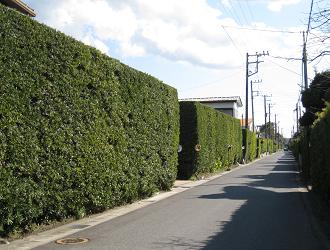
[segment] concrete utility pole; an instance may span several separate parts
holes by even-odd
[[[269,114],[268,119],[269,117],[269,139],[272,139],[271,130],[271,126],[270,122],[271,114],[270,109],[271,105],[269,102],[268,106],[269,110],[268,116]]]
[[[275,121],[274,134],[275,132],[274,139],[275,143],[277,140],[277,114],[275,114]]]
[[[246,91],[245,114],[245,128],[248,129],[248,96],[249,96],[248,92],[249,90],[248,85],[248,81],[249,77],[257,73],[258,73],[258,67],[259,63],[264,62],[259,60],[259,57],[269,55],[269,51],[265,52],[264,51],[261,53],[257,53],[252,55],[246,54]],[[249,71],[249,65],[252,64],[256,64],[255,72]],[[256,60],[251,62],[249,60],[250,57],[252,57],[256,58]]]
[[[305,32],[303,32],[303,56],[302,60],[303,64],[304,78],[304,89],[306,90],[308,87],[308,81],[307,64],[307,56],[306,45]]]
[[[250,82],[251,86],[251,96],[252,112],[252,129],[254,133],[255,131],[255,127],[254,112],[254,94],[255,92],[260,93],[257,91],[253,91],[253,84],[256,83],[260,83],[263,81],[261,80],[255,80],[257,81],[252,81]]]
[[[296,104],[296,110],[295,108],[296,114],[296,120],[297,132],[299,132],[299,116],[298,105],[298,101]]]
[[[263,95],[264,99],[264,118],[265,134],[265,138],[268,138],[267,133],[267,126],[268,128],[267,123],[267,99],[265,98],[270,97],[272,96],[270,95],[271,96],[267,95]]]
[[[257,53],[253,55],[246,54],[246,95],[246,99],[245,106],[246,104],[245,115],[245,129],[248,129],[248,103],[249,95],[248,90],[249,92],[248,83],[249,77],[257,73],[258,73],[258,69],[259,63],[263,62],[264,61],[259,61],[259,57],[269,55],[268,50],[265,54],[264,50],[263,53]],[[243,152],[244,158],[245,158],[247,146],[246,135],[245,138],[243,142],[243,147],[244,145]],[[256,64],[256,68],[255,68],[254,72],[253,72],[249,70],[249,65],[251,64]],[[256,60],[251,62],[249,60],[250,57],[252,57],[256,58]]]
[[[266,99],[266,95],[262,96],[264,97],[264,114],[265,124],[264,122],[265,129],[264,127],[265,133],[265,137],[267,140],[267,124],[266,126],[267,122],[267,108]]]
[[[280,145],[280,133],[281,135],[280,130],[280,126],[279,125],[280,121],[278,121],[278,131],[277,129],[278,133],[278,145]]]
[[[294,126],[293,124],[292,137],[293,137],[295,133],[294,130],[295,132]]]

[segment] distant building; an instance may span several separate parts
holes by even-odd
[[[36,14],[32,8],[31,8],[20,0],[0,0],[0,3],[9,7],[15,9],[20,12],[24,14],[35,18]]]
[[[188,98],[178,100],[180,101],[194,101],[199,102],[215,109],[219,111],[227,114],[232,116],[236,118],[239,118],[238,112],[238,108],[242,107],[242,102],[240,97],[239,96],[236,96],[232,97],[216,97],[196,98]]]

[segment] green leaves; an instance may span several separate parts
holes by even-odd
[[[243,142],[244,141],[246,141],[245,157],[244,158],[246,162],[248,162],[254,160],[257,156],[257,139],[256,134],[246,129],[242,129]]]
[[[182,145],[182,150],[179,154],[179,167],[178,174],[179,178],[186,179],[194,177],[199,178],[202,174],[214,172],[240,161],[242,154],[241,148],[242,146],[242,135],[239,120],[197,102],[180,102],[180,145]]]
[[[153,77],[138,71],[104,55],[98,51],[1,5],[0,6],[0,181],[0,234],[8,234],[16,231],[27,230],[35,224],[72,217],[79,218],[91,213],[97,212],[147,196],[160,189],[170,189],[176,177],[177,169],[177,150],[179,139],[179,108],[176,90],[170,87]]]
[[[318,119],[313,126],[311,130],[309,153],[310,155],[310,174],[312,185],[314,190],[320,193],[326,200],[330,201],[330,159],[329,155],[330,149],[329,143],[330,137],[330,107],[329,103],[326,103],[326,107],[320,115]],[[308,153],[305,150],[304,154]]]

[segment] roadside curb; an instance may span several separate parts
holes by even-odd
[[[201,180],[193,181],[185,181],[179,180],[175,181],[174,185],[171,191],[157,193],[153,196],[146,199],[140,200],[130,204],[111,209],[99,214],[95,214],[46,231],[30,235],[22,239],[13,241],[6,245],[0,245],[0,250],[28,250],[48,243],[67,236],[84,230],[126,214],[147,206],[172,196],[208,182],[225,175],[245,167],[247,167],[265,158],[265,157],[257,159],[246,164],[240,165],[228,171],[225,171]]]

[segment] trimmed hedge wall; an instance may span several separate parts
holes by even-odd
[[[313,189],[321,194],[326,200],[330,201],[330,154],[329,156],[330,148],[330,104],[327,102],[326,107],[314,124],[312,128],[311,136],[310,141],[310,171],[311,181]]]
[[[242,146],[242,135],[239,120],[197,102],[180,102],[180,143],[182,146],[182,150],[179,154],[179,164],[178,177],[182,179],[189,179],[195,176],[196,178],[205,173],[211,173],[240,161],[242,156],[241,148]],[[196,145],[200,145],[200,151],[195,150]]]
[[[310,172],[311,172],[310,148],[310,140],[311,128],[304,127],[298,134],[297,134],[291,139],[289,145],[290,149],[292,152],[302,171],[302,176],[303,178],[306,183],[310,183],[311,176]]]
[[[243,143],[243,145],[246,139],[246,143],[245,156],[244,158],[246,162],[249,162],[253,160],[257,157],[257,139],[256,134],[246,129],[242,129],[242,133]]]
[[[160,189],[169,189],[176,178],[177,168],[177,149],[179,141],[179,109],[176,90],[156,79],[122,64],[102,54],[98,51],[12,10],[8,9],[0,4],[0,162],[0,234],[5,235],[16,231],[27,230],[33,225],[74,216],[78,217],[97,212],[147,196]]]
[[[263,138],[257,138],[257,152],[256,156],[258,159],[261,155],[262,154],[267,153],[267,146],[268,140]]]

